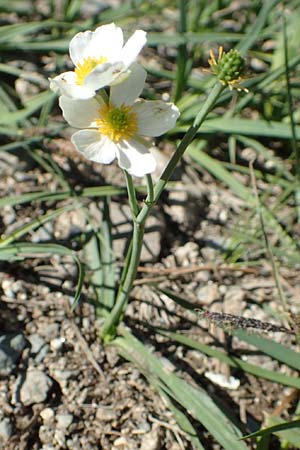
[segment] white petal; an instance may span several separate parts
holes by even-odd
[[[127,67],[133,63],[136,59],[141,50],[146,43],[147,39],[147,33],[141,30],[138,30],[134,32],[134,33],[128,40],[122,50],[122,60],[125,66],[126,67]]]
[[[83,61],[84,57],[85,50],[87,47],[91,39],[92,39],[93,33],[93,32],[89,30],[87,31],[78,33],[74,36],[70,42],[69,46],[69,50],[71,59],[76,67],[79,63]]]
[[[92,38],[87,47],[85,51],[84,57],[97,57],[101,56],[106,57],[110,62],[121,61],[120,56],[123,45],[123,33],[121,28],[116,26],[113,22],[110,24],[104,25],[97,28],[94,32]]]
[[[82,63],[84,58],[93,57],[91,58],[107,57],[110,61],[120,60],[120,56],[123,44],[123,31],[113,23],[109,24],[98,27],[94,32],[90,31],[83,32],[76,34],[71,41],[69,46],[71,59],[76,66],[81,62]]]
[[[77,150],[82,154],[89,160],[99,163],[108,164],[112,162],[116,155],[116,145],[106,137],[103,137],[98,131],[94,130],[81,130],[75,133],[74,133],[71,139]]]
[[[144,136],[149,136],[153,137],[162,135],[175,126],[176,121],[179,116],[179,110],[174,104],[170,103],[166,103],[162,101],[151,101],[139,100],[132,106],[132,111],[138,115],[138,129],[137,134]]]
[[[114,63],[107,63],[96,66],[96,68],[87,75],[84,81],[84,85],[88,86],[90,89],[97,90],[105,86],[110,85],[114,81],[116,77],[118,77],[124,68],[123,63],[119,62]]]
[[[131,72],[125,81],[119,84],[111,86],[110,102],[116,106],[118,106],[122,104],[131,105],[141,93],[144,87],[146,76],[146,72],[140,64],[134,63],[129,67]]]
[[[95,94],[95,90],[94,90],[87,86],[81,85],[76,85],[76,76],[74,72],[65,72],[50,80],[50,89],[59,94],[65,96],[72,98],[83,99],[87,99],[92,98]]]
[[[136,141],[133,140],[129,141],[123,141],[116,145],[118,149],[117,155],[119,166],[123,169],[127,170],[130,174],[138,177],[142,177],[146,174],[150,173],[154,171],[156,167],[156,161],[152,154],[149,151],[147,147]]]
[[[96,126],[95,121],[99,116],[99,110],[104,103],[102,103],[94,98],[86,100],[71,99],[71,98],[65,96],[59,97],[59,105],[63,112],[63,116],[70,126],[77,128],[88,128]]]

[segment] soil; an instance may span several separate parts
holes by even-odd
[[[9,376],[4,376],[0,382],[2,416],[9,418],[11,426],[10,438],[3,448],[12,449],[155,449],[186,449],[193,448],[185,435],[179,428],[165,404],[135,367],[121,358],[114,347],[101,345],[98,336],[101,321],[95,317],[91,288],[86,283],[82,298],[74,313],[70,311],[77,275],[75,263],[65,257],[43,255],[43,257],[1,263],[1,330],[2,334],[23,333],[26,343]],[[247,355],[247,361],[289,374],[289,369],[257,353],[213,324],[213,315],[195,319],[195,314],[178,305],[165,294],[153,288],[153,284],[162,289],[168,289],[188,300],[197,309],[204,308],[211,313],[224,313],[276,323],[267,311],[278,310],[278,294],[271,267],[267,260],[260,267],[242,266],[236,267],[224,261],[223,251],[241,212],[242,202],[204,173],[201,182],[194,169],[181,167],[181,178],[158,205],[157,223],[160,231],[147,237],[148,247],[160,250],[154,255],[146,254],[126,313],[125,322],[144,343],[153,346],[158,354],[168,359],[171,370],[179,371],[187,380],[203,387],[226,408],[235,414],[246,429],[255,429],[263,422],[265,414],[278,413],[279,400],[284,406],[279,412],[292,405],[284,401],[293,394],[293,390],[235,370],[194,350],[189,350],[154,333],[152,327],[157,326],[173,330],[236,355]],[[1,159],[2,171],[1,191],[3,196],[43,189],[52,190],[58,189],[57,180],[44,172],[29,159],[10,154]],[[86,229],[82,209],[76,209],[61,215],[50,223],[43,225],[24,238],[28,241],[39,242],[59,241],[76,248],[78,235]],[[5,208],[3,215],[3,233],[7,235],[45,210],[50,211],[65,204],[64,202],[37,202]],[[52,382],[43,402],[23,404],[20,398],[20,391],[28,373],[36,368],[51,378]],[[88,171],[99,184],[107,184],[101,180],[109,170],[115,179],[120,176],[118,167],[105,168],[84,162],[74,153],[72,158],[79,170]],[[297,273],[283,271],[284,286],[291,299],[295,297],[297,289]],[[210,372],[239,380],[239,386],[232,389],[217,384],[209,379]],[[291,346],[294,339],[287,333],[267,331],[268,336]],[[42,340],[43,354],[34,352],[32,341],[37,334]],[[97,211],[101,206],[101,201],[92,199],[85,202],[90,211]],[[219,448],[200,427],[201,435],[208,448]],[[68,157],[59,153],[54,157],[64,169],[68,166]],[[125,199],[115,197],[114,201],[124,206]],[[70,418],[66,426],[61,424],[63,415]]]

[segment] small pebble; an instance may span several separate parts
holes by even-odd
[[[5,444],[10,438],[12,434],[12,425],[8,417],[4,417],[0,422],[0,448],[2,448],[1,445],[1,443]]]
[[[96,418],[101,422],[109,422],[116,419],[117,415],[115,410],[109,407],[98,407],[96,411]]]
[[[45,401],[51,388],[53,384],[52,380],[45,374],[39,370],[32,370],[27,372],[25,380],[20,390],[20,399],[23,404],[27,406],[37,403],[41,403]]]
[[[40,412],[40,416],[41,416],[44,422],[47,422],[54,418],[54,414],[55,414],[53,409],[48,407],[46,408],[45,408]]]
[[[54,437],[55,441],[59,444],[59,448],[65,448],[66,438],[64,430],[60,429],[56,429],[55,432]]]
[[[55,338],[50,341],[50,347],[52,351],[56,351],[61,350],[65,342],[65,338],[61,337],[57,338]]]
[[[215,384],[221,387],[232,390],[236,390],[239,388],[240,384],[240,380],[231,376],[227,377],[226,375],[220,373],[216,373],[207,371],[204,375],[211,381]]]
[[[204,305],[209,305],[220,298],[219,290],[218,285],[215,283],[211,283],[213,284],[208,284],[199,288],[196,293],[197,297],[198,300]]]
[[[39,352],[45,344],[45,340],[39,335],[36,333],[29,335],[28,338],[28,339],[31,345],[31,352],[32,354],[36,354],[39,353]]]
[[[73,415],[71,414],[60,414],[56,416],[57,423],[60,428],[66,429],[72,424],[73,420]]]
[[[20,357],[24,348],[25,348],[27,342],[23,334],[19,333],[18,334],[14,333],[10,333],[8,334],[4,334],[0,336],[0,375],[5,376],[9,375],[15,367],[16,363]]]

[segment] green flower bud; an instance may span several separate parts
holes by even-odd
[[[228,53],[223,52],[223,48],[220,46],[219,51],[218,60],[216,61],[215,57],[212,51],[210,51],[210,56],[209,63],[211,67],[213,72],[217,77],[222,84],[228,85],[231,90],[236,85],[238,86],[243,77],[245,70],[245,60],[240,54],[238,50],[232,49]],[[238,87],[238,90],[242,89]]]

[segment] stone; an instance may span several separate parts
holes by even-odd
[[[26,406],[33,405],[31,404],[41,403],[45,401],[51,388],[53,384],[52,380],[45,374],[42,371],[34,369],[27,372],[25,380],[20,390],[20,399],[22,403]]]
[[[31,354],[33,354],[35,355],[39,353],[42,348],[45,344],[45,341],[39,334],[35,333],[27,337],[31,345]]]
[[[103,406],[99,406],[96,411],[96,419],[100,421],[98,422],[109,422],[114,420],[117,418],[117,414],[115,409],[109,407]]]
[[[20,357],[23,350],[26,346],[27,342],[25,338],[22,333],[12,333],[8,334],[4,334],[0,336],[0,375],[5,376],[9,375],[15,367],[16,363]]]
[[[208,371],[204,373],[205,377],[207,378],[215,384],[221,387],[231,390],[236,390],[239,388],[240,384],[240,380],[236,378],[231,376],[227,376],[221,373],[217,373]]]
[[[48,422],[52,420],[53,419],[55,414],[53,409],[49,407],[45,408],[40,412],[40,415],[44,422]]]
[[[71,414],[60,414],[56,416],[57,424],[60,428],[65,429],[66,429],[72,424],[73,420],[73,415]]]
[[[55,338],[50,341],[50,347],[52,351],[58,351],[62,349],[66,340],[64,337],[57,337],[59,338]]]
[[[47,241],[53,238],[53,224],[50,222],[48,222],[44,224],[31,234],[31,242],[36,243]]]
[[[212,303],[220,298],[220,295],[218,287],[219,286],[215,283],[208,284],[197,289],[196,294],[197,298],[202,305],[208,306]]]
[[[142,440],[140,450],[159,450],[161,447],[161,441],[159,433],[159,429],[157,427],[153,427],[153,429],[142,437]]]
[[[53,323],[42,323],[40,327],[39,328],[39,334],[46,338],[48,340],[50,340],[58,336],[59,332],[59,324],[55,322]]]
[[[245,292],[241,287],[237,286],[229,286],[226,291],[225,296],[224,294],[223,306],[224,312],[227,313],[236,315],[240,315],[243,311],[246,306],[245,297]]]
[[[0,422],[0,448],[2,448],[1,444],[4,444],[8,442],[12,434],[12,425],[9,418],[8,417],[4,417]]]

